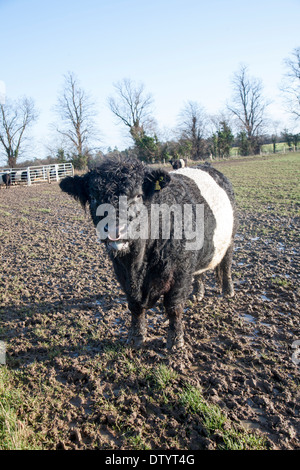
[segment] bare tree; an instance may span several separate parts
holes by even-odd
[[[14,101],[7,100],[5,104],[0,104],[0,144],[2,145],[9,167],[14,168],[16,165],[18,157],[20,156],[21,150],[24,150],[24,144],[27,138],[26,134],[28,129],[37,118],[38,114],[35,107],[33,99],[24,97]]]
[[[300,47],[298,47],[293,50],[291,58],[285,59],[286,70],[283,81],[280,88],[284,94],[286,103],[286,107],[289,113],[291,113],[298,121],[300,118]]]
[[[73,161],[78,168],[84,168],[87,163],[87,156],[92,148],[92,143],[96,135],[95,118],[96,115],[95,104],[90,97],[80,86],[77,77],[69,71],[65,76],[64,88],[59,96],[55,109],[56,114],[61,118],[62,126],[55,129],[63,136],[64,136],[71,147],[71,152],[75,155]]]
[[[249,153],[257,153],[259,150],[259,137],[262,133],[266,122],[265,114],[266,108],[269,103],[263,98],[263,86],[260,79],[249,77],[247,67],[243,65],[238,72],[234,73],[233,84],[233,95],[232,104],[228,106],[229,111],[233,114],[237,121],[241,131],[245,133],[249,144]]]
[[[206,151],[206,145],[205,136],[208,118],[202,106],[198,103],[193,101],[189,101],[182,110],[179,115],[179,129],[181,141],[185,142],[187,150],[190,154],[191,158],[195,160],[199,159],[205,155]]]
[[[147,132],[152,132],[154,127],[155,122],[152,116],[152,112],[153,98],[151,94],[145,94],[144,83],[136,84],[131,79],[126,78],[114,85],[116,92],[116,97],[112,96],[108,98],[108,104],[110,109],[119,120],[128,127],[131,136],[135,142]]]

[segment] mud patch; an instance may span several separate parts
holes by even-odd
[[[248,210],[240,213],[240,227],[236,239],[233,273],[236,295],[232,300],[222,298],[212,273],[206,276],[206,295],[200,304],[187,303],[185,315],[185,349],[176,355],[168,355],[165,348],[167,322],[160,303],[148,313],[148,331],[147,348],[138,352],[125,347],[125,342],[130,320],[125,299],[113,275],[110,263],[101,245],[97,244],[95,233],[88,216],[54,184],[50,186],[13,188],[0,192],[0,207],[10,214],[1,216],[0,339],[7,344],[7,368],[19,373],[17,384],[24,396],[23,408],[18,411],[40,437],[42,448],[49,449],[214,449],[224,446],[224,434],[204,424],[201,408],[187,406],[186,390],[199,390],[207,402],[218,407],[227,418],[226,426],[246,429],[266,438],[265,447],[275,449],[299,449],[299,365],[292,359],[294,342],[300,339],[299,300],[299,219],[268,212],[268,216]],[[34,398],[34,405],[26,397]]]

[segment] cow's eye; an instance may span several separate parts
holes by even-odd
[[[143,194],[139,194],[135,196],[135,199],[139,201],[141,200],[143,196],[141,195]]]

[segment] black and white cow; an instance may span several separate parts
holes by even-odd
[[[185,159],[178,159],[174,160],[170,160],[169,162],[172,166],[174,170],[181,168],[183,168],[187,167],[187,160]]]
[[[11,173],[11,179],[12,183],[25,182],[26,182],[28,178],[27,171],[21,170],[16,170]]]
[[[126,197],[131,216],[128,218],[127,225],[117,223],[113,229],[108,225],[104,227],[106,248],[112,260],[116,276],[127,297],[129,307],[132,317],[128,343],[139,348],[146,338],[146,310],[153,307],[162,295],[169,322],[167,348],[178,348],[184,345],[182,319],[184,303],[192,291],[193,282],[200,298],[203,294],[202,272],[216,268],[221,279],[224,293],[230,296],[234,295],[231,271],[233,248],[233,241],[237,223],[234,195],[231,184],[221,173],[211,167],[183,168],[169,173],[163,169],[152,169],[136,159],[114,157],[106,160],[96,168],[81,176],[67,177],[60,182],[61,189],[72,196],[84,206],[88,203],[93,223],[97,227],[103,223],[107,214],[102,208],[113,207],[117,215],[121,196]],[[161,228],[158,237],[149,236],[152,217],[162,206],[179,208],[192,207],[192,213],[196,216],[196,208],[201,208],[202,219],[196,229],[203,234],[201,246],[191,247],[185,225],[181,237],[175,236],[175,216],[170,218],[170,228],[169,237],[162,237]],[[141,207],[145,212],[145,227],[149,228],[148,237],[132,238],[127,234],[130,223],[135,222],[141,212]]]
[[[6,186],[6,190],[11,184],[11,177],[9,173],[4,173],[0,175],[0,185],[5,184]]]

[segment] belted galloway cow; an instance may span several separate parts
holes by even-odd
[[[0,175],[0,185],[5,184],[6,188],[7,189],[11,184],[11,177],[9,173],[4,173]]]
[[[173,159],[168,162],[172,165],[173,169],[176,169],[183,168],[187,167],[187,160],[185,159]]]
[[[127,342],[135,348],[142,347],[146,338],[146,311],[154,306],[161,297],[169,322],[167,348],[172,349],[181,348],[184,344],[184,332],[182,320],[185,302],[194,288],[199,300],[203,295],[204,289],[201,275],[208,270],[216,269],[225,295],[234,296],[234,290],[231,275],[234,236],[237,228],[237,220],[234,194],[231,184],[225,176],[212,167],[205,165],[194,168],[183,168],[169,172],[161,168],[151,168],[137,159],[114,157],[107,158],[98,166],[82,176],[66,177],[60,183],[61,189],[79,201],[84,207],[88,205],[93,222],[111,258],[116,276],[126,296],[131,314],[131,324]]]

